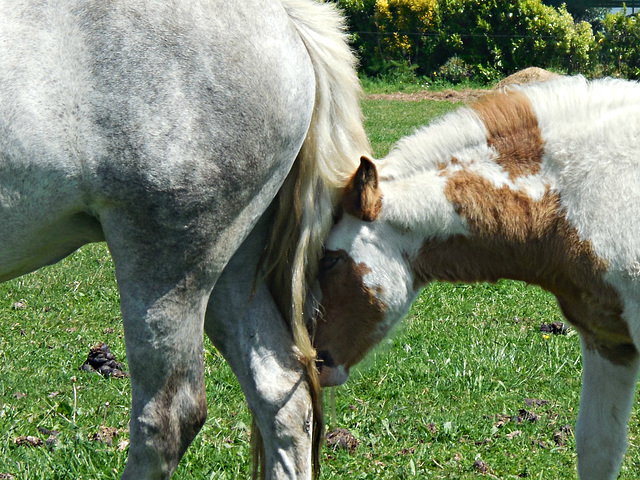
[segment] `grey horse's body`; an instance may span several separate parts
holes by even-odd
[[[271,478],[308,478],[311,474],[310,399],[302,364],[296,361],[294,342],[266,286],[260,283],[250,304],[254,275],[267,239],[272,215],[268,212],[250,238],[240,246],[280,189],[307,135],[316,101],[318,74],[293,13],[321,7],[307,0],[222,2],[218,1],[72,0],[0,0],[0,282],[59,260],[85,243],[106,240],[114,260],[119,288],[133,396],[129,458],[123,479],[162,478],[169,476],[206,418],[202,351],[203,329],[229,360],[244,389],[265,442],[267,476]]]

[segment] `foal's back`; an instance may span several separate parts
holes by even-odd
[[[544,142],[544,154],[541,173],[553,180],[552,187],[560,193],[560,201],[570,222],[576,227],[581,237],[590,241],[596,254],[608,262],[607,280],[620,290],[628,306],[634,305],[634,310],[640,315],[640,179],[640,83],[608,79],[589,82],[578,77],[541,85],[525,90],[536,114]]]

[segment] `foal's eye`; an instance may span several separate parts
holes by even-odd
[[[332,252],[328,252],[321,260],[321,268],[324,270],[329,270],[336,266],[341,259],[342,259],[342,255]]]

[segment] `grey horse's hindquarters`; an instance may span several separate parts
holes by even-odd
[[[0,0],[0,221],[7,220],[0,236],[0,279],[32,269],[62,257],[85,242],[106,239],[114,260],[120,293],[133,396],[129,457],[124,479],[169,478],[206,417],[202,349],[204,316],[209,295],[224,267],[275,196],[290,169],[308,129],[314,102],[314,73],[306,50],[279,2],[235,1],[221,7],[217,2],[71,1]],[[69,218],[84,221],[74,223],[79,233],[60,242],[41,233],[69,231]],[[228,321],[229,336],[234,337],[238,325]],[[259,418],[266,418],[275,412],[264,411]]]

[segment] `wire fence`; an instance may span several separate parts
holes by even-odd
[[[566,37],[550,35],[533,35],[511,34],[479,33],[461,33],[455,32],[456,37],[467,38],[516,38],[525,40],[534,39],[555,40],[557,41],[566,40]],[[378,36],[393,36],[397,35],[401,36],[420,37],[431,37],[435,38],[441,36],[446,33],[440,32],[426,32],[404,31],[384,31],[350,31],[351,34]],[[620,33],[616,35],[616,38],[637,38],[637,35],[625,34]]]

